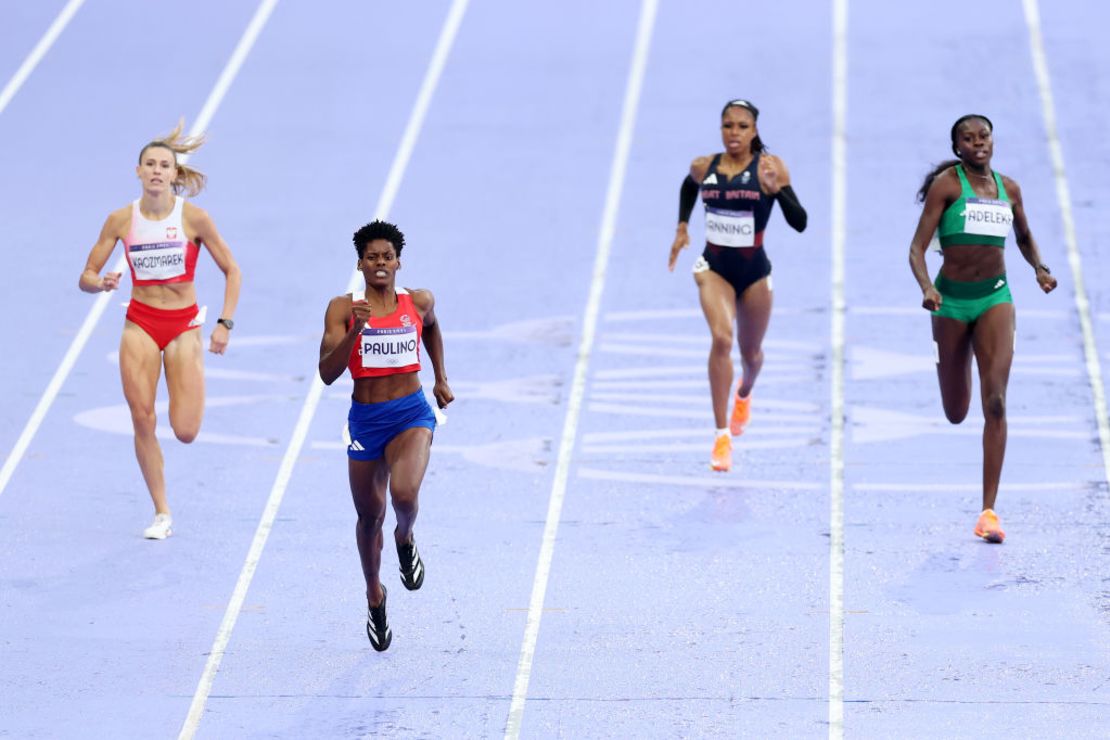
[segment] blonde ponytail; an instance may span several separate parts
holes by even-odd
[[[140,165],[146,151],[153,147],[165,148],[173,152],[178,174],[171,185],[175,194],[185,193],[190,197],[197,195],[205,186],[207,177],[201,172],[177,160],[178,155],[188,155],[199,149],[205,142],[205,135],[188,136],[183,134],[185,125],[184,119],[180,119],[176,127],[168,134],[163,137],[153,140],[144,146],[140,152],[139,159]]]

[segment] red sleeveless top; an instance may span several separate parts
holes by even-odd
[[[352,350],[348,365],[353,378],[379,377],[420,371],[420,346],[423,323],[410,294],[404,288],[396,288],[397,309],[386,317],[371,317],[363,328],[360,336]],[[364,291],[352,293],[352,300],[364,300]]]

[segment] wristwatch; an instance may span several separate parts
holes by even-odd
[[[234,321],[231,319],[219,318],[216,323],[225,327],[230,331],[234,328]]]

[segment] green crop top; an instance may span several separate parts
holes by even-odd
[[[1001,177],[997,172],[992,171],[998,189],[999,199],[982,198],[973,191],[967,178],[962,164],[957,164],[955,168],[961,184],[961,195],[943,212],[938,229],[939,240],[942,249],[949,246],[971,244],[1004,247],[1006,237],[1012,227],[1013,217],[1012,205],[1003,185]]]

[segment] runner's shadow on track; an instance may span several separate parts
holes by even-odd
[[[959,551],[932,553],[897,585],[887,590],[892,599],[922,614],[937,615],[994,611],[1002,607],[999,595],[1019,588],[1036,586],[1038,581],[1027,576],[1008,572],[1010,564],[1000,546],[973,541]]]

